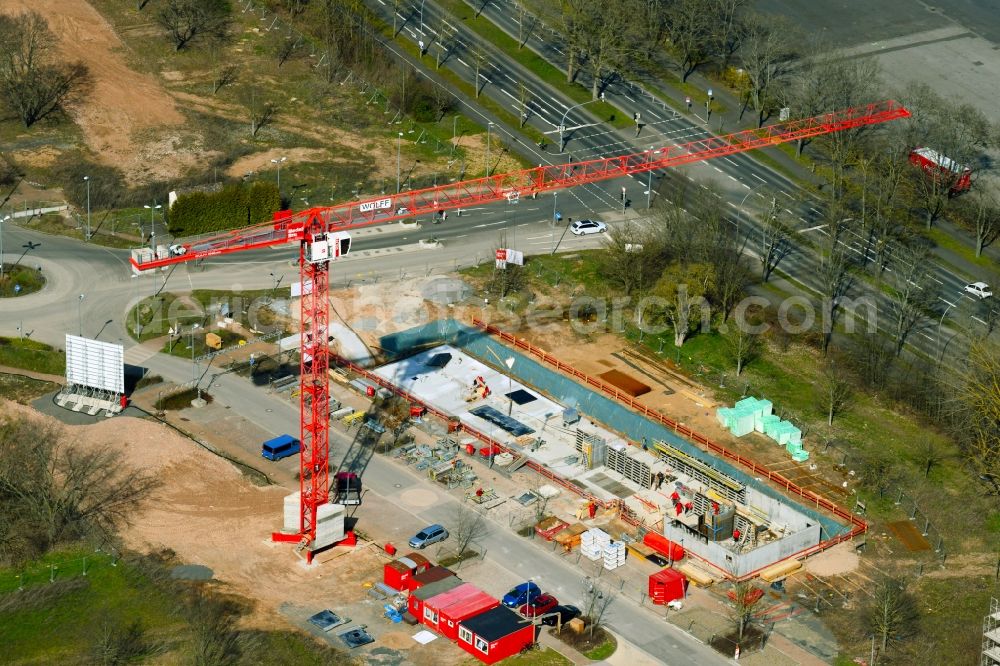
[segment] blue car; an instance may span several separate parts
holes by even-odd
[[[539,597],[542,593],[541,589],[533,582],[529,581],[518,585],[512,589],[503,597],[502,602],[504,606],[511,608],[517,608],[528,603],[529,599]]]
[[[433,544],[447,539],[449,535],[448,531],[442,526],[438,524],[427,526],[408,541],[411,548],[422,549]]]

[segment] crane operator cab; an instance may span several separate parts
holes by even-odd
[[[346,256],[350,252],[351,240],[350,235],[346,232],[326,232],[324,233],[312,233],[307,235],[306,260],[310,263],[318,263]]]

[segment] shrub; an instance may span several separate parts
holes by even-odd
[[[216,193],[196,192],[180,197],[168,212],[168,227],[171,234],[187,236],[242,227],[264,222],[272,218],[273,213],[281,209],[281,200],[275,183],[257,182],[251,184],[239,183],[227,186]]]

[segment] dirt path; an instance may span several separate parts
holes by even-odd
[[[57,39],[56,49],[63,59],[86,63],[94,82],[86,99],[70,113],[82,129],[89,147],[107,163],[121,165],[127,169],[136,161],[136,134],[152,128],[169,128],[182,125],[185,119],[177,108],[174,99],[164,91],[155,77],[131,70],[124,61],[127,48],[104,18],[84,0],[0,0],[0,13],[19,14],[32,10],[44,15]]]

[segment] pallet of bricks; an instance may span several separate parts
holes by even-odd
[[[604,569],[612,570],[624,565],[626,554],[625,542],[612,542],[610,535],[599,528],[593,528],[581,534],[581,554],[592,561],[598,561],[603,560]]]

